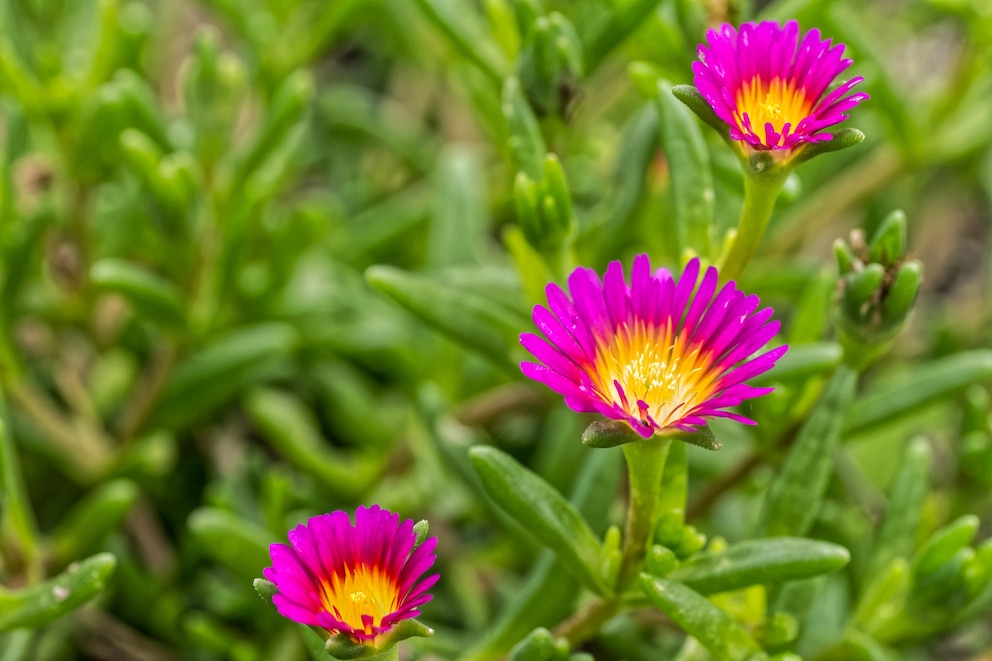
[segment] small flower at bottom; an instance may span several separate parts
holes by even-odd
[[[339,511],[314,517],[288,532],[289,545],[273,543],[270,548],[272,566],[264,569],[264,576],[279,589],[272,600],[280,614],[299,623],[322,628],[331,635],[344,634],[357,643],[377,646],[398,622],[419,616],[419,608],[433,597],[426,592],[437,582],[438,574],[422,577],[434,565],[436,538],[430,538],[417,547],[413,520],[400,521],[400,516],[375,506],[358,508],[353,525],[346,512]]]
[[[828,87],[853,61],[842,57],[845,45],[821,39],[818,29],[811,29],[800,42],[798,22],[789,20],[783,28],[776,22],[766,21],[759,24],[745,23],[738,30],[728,24],[707,33],[708,45],[700,45],[698,49],[699,60],[693,64],[694,84],[720,119],[728,125],[731,139],[745,142],[756,150],[791,150],[807,143],[830,140],[833,136],[821,130],[847,120],[849,110],[868,97],[866,93],[847,94],[863,79],[857,76],[827,93]]]
[[[533,319],[548,341],[532,333],[522,334],[521,342],[542,364],[527,362],[520,364],[524,374],[564,396],[567,405],[578,412],[597,412],[611,419],[626,421],[643,437],[674,430],[693,431],[710,417],[726,417],[752,425],[753,420],[724,410],[772,390],[745,385],[745,380],[767,371],[788,348],[783,345],[751,359],[778,331],[779,321],[768,322],[774,310],[767,308],[757,311],[759,297],[740,292],[733,281],[725,284],[717,294],[718,272],[711,266],[699,281],[700,260],[692,259],[677,282],[665,268],[652,272],[647,255],[640,255],[634,259],[629,286],[620,262],[611,262],[602,281],[594,270],[579,266],[567,280],[572,299],[553,283],[547,289],[549,308],[535,306]]]

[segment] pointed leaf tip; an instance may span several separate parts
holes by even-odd
[[[264,601],[271,604],[274,596],[278,591],[278,590],[275,584],[263,578],[256,578],[253,582],[253,587],[260,598]]]
[[[866,137],[862,131],[854,128],[846,128],[836,133],[832,139],[827,141],[807,144],[792,158],[791,164],[797,165],[822,154],[842,150],[856,145],[864,141]]]
[[[730,141],[729,128],[725,122],[721,120],[703,96],[695,86],[686,84],[673,86],[671,91],[674,96],[691,110],[702,121],[714,129],[726,140]]]

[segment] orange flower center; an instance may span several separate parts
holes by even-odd
[[[380,627],[384,617],[396,611],[399,605],[400,596],[395,581],[379,568],[365,565],[361,565],[342,575],[333,574],[328,581],[322,582],[322,601],[325,608],[337,619],[355,630],[370,635],[374,634],[374,627]],[[367,623],[363,620],[363,616],[372,617]]]
[[[649,327],[639,320],[631,326],[626,324],[617,329],[610,345],[600,343],[594,365],[593,380],[598,389],[634,417],[646,420],[645,414],[649,415],[659,427],[663,428],[675,423],[712,396],[714,383],[717,375],[710,372],[711,357],[707,354],[701,354],[698,348],[689,348],[684,336],[674,336],[670,328]],[[648,406],[643,411],[638,404],[639,399]]]
[[[803,89],[797,89],[792,81],[788,81],[775,77],[769,82],[756,78],[743,84],[736,98],[738,116],[743,125],[743,116],[745,112],[749,117],[752,129],[761,139],[765,139],[765,127],[769,122],[776,132],[781,134],[785,125],[789,123],[792,131],[805,118],[810,114],[813,108],[813,100],[807,97]]]

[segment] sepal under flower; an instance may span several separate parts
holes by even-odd
[[[843,57],[844,45],[821,39],[819,29],[812,29],[800,39],[798,22],[789,20],[784,26],[772,21],[757,23],[746,23],[736,29],[728,23],[707,32],[707,43],[698,47],[699,60],[693,64],[694,84],[719,118],[728,125],[730,138],[745,143],[755,150],[793,150],[805,144],[829,141],[834,135],[824,130],[847,119],[850,110],[869,96],[865,92],[851,93],[853,87],[863,80],[859,75],[830,90],[837,77],[852,64],[852,60]]]

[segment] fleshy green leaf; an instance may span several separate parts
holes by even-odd
[[[805,535],[815,520],[833,467],[833,454],[839,440],[846,414],[854,398],[858,375],[853,369],[841,364],[837,369],[810,415],[803,425],[781,471],[768,489],[760,526],[765,536]]]
[[[216,561],[226,566],[246,582],[261,573],[262,568],[270,564],[269,547],[272,537],[266,529],[231,512],[209,507],[202,507],[191,513],[188,519],[188,527],[202,552]]]
[[[251,391],[244,400],[245,411],[262,436],[288,461],[301,470],[313,475],[320,483],[320,488],[346,501],[356,501],[372,484],[382,469],[379,459],[356,453],[345,457],[341,452],[330,447],[324,440],[317,421],[306,405],[293,395],[272,388],[258,388]]]
[[[279,322],[272,322],[234,330],[217,339],[198,352],[194,353],[176,368],[164,389],[161,400],[148,426],[160,425],[178,431],[229,401],[249,387],[259,382],[288,374],[292,366],[291,359],[298,345],[299,337],[295,327]]]
[[[687,248],[702,256],[712,258],[712,237],[715,208],[715,190],[709,155],[699,126],[683,106],[672,95],[672,86],[666,81],[659,79],[655,99],[659,111],[662,146],[668,163],[671,180],[671,189],[677,226],[680,230],[680,252]]]
[[[120,259],[110,258],[94,263],[90,271],[90,278],[94,285],[101,289],[119,294],[125,298],[134,308],[139,317],[173,328],[183,328],[186,322],[184,308],[184,300],[180,291],[173,283],[145,269]]]
[[[555,552],[568,569],[588,586],[599,594],[608,594],[610,590],[603,575],[604,555],[601,544],[579,512],[557,491],[537,475],[503,452],[488,446],[476,446],[470,450],[470,457],[486,491],[495,502],[520,523],[541,542]]]
[[[650,601],[690,635],[694,637],[720,661],[745,661],[762,649],[744,629],[725,612],[697,592],[680,582],[654,577],[648,574],[641,574],[641,585]]]
[[[850,434],[862,432],[887,422],[900,419],[903,415],[934,401],[959,394],[972,384],[992,382],[992,350],[978,349],[959,353],[914,367],[911,371],[883,384],[868,389],[851,408],[844,430]]]
[[[106,535],[117,528],[139,495],[138,486],[130,480],[119,479],[105,483],[88,494],[66,514],[55,533],[54,548],[56,557],[64,562],[96,550]]]
[[[549,630],[545,628],[538,628],[531,632],[510,651],[509,661],[552,661],[555,654],[555,639]]]
[[[724,551],[699,553],[666,577],[678,581],[703,594],[731,591],[758,584],[773,585],[787,581],[803,579],[834,571],[846,565],[850,559],[850,553],[843,547],[830,543],[800,538],[781,537],[770,539],[744,541],[730,546]]]
[[[73,611],[100,593],[104,588],[117,563],[116,557],[109,553],[100,553],[72,565],[64,572],[55,577],[22,590],[10,592],[0,592],[0,632],[20,628],[39,628]]]
[[[502,110],[508,129],[508,143],[515,167],[535,180],[541,179],[543,164],[547,151],[537,120],[521,89],[519,81],[514,78],[508,78],[504,84],[501,98]]]
[[[792,158],[791,163],[798,165],[822,154],[842,150],[864,142],[865,134],[856,128],[845,128],[837,132],[831,140],[805,144],[801,150]]]
[[[505,77],[508,67],[498,47],[478,21],[473,11],[453,0],[416,0],[422,11],[459,51],[494,80],[501,80]]]
[[[867,572],[869,577],[887,565],[896,557],[909,557],[913,549],[929,487],[932,458],[928,442],[925,438],[919,437],[913,439],[908,445],[899,463],[899,470],[894,481],[883,524],[876,540]]]
[[[787,353],[777,360],[775,365],[768,371],[750,380],[753,385],[765,385],[780,381],[799,381],[828,371],[838,366],[843,356],[841,346],[834,342],[818,342],[808,344],[790,345]]]
[[[409,312],[457,342],[484,355],[498,365],[516,372],[516,364],[509,358],[511,348],[515,348],[520,331],[526,326],[526,321],[498,302],[429,277],[386,266],[375,266],[366,271],[366,278],[372,286],[398,303]]]
[[[272,598],[278,591],[278,590],[275,584],[263,578],[256,578],[253,582],[253,586],[260,598],[268,603],[272,603]]]
[[[712,108],[695,86],[682,84],[673,86],[671,91],[674,96],[685,105],[705,123],[716,130],[726,140],[730,141],[728,124],[720,119]]]

